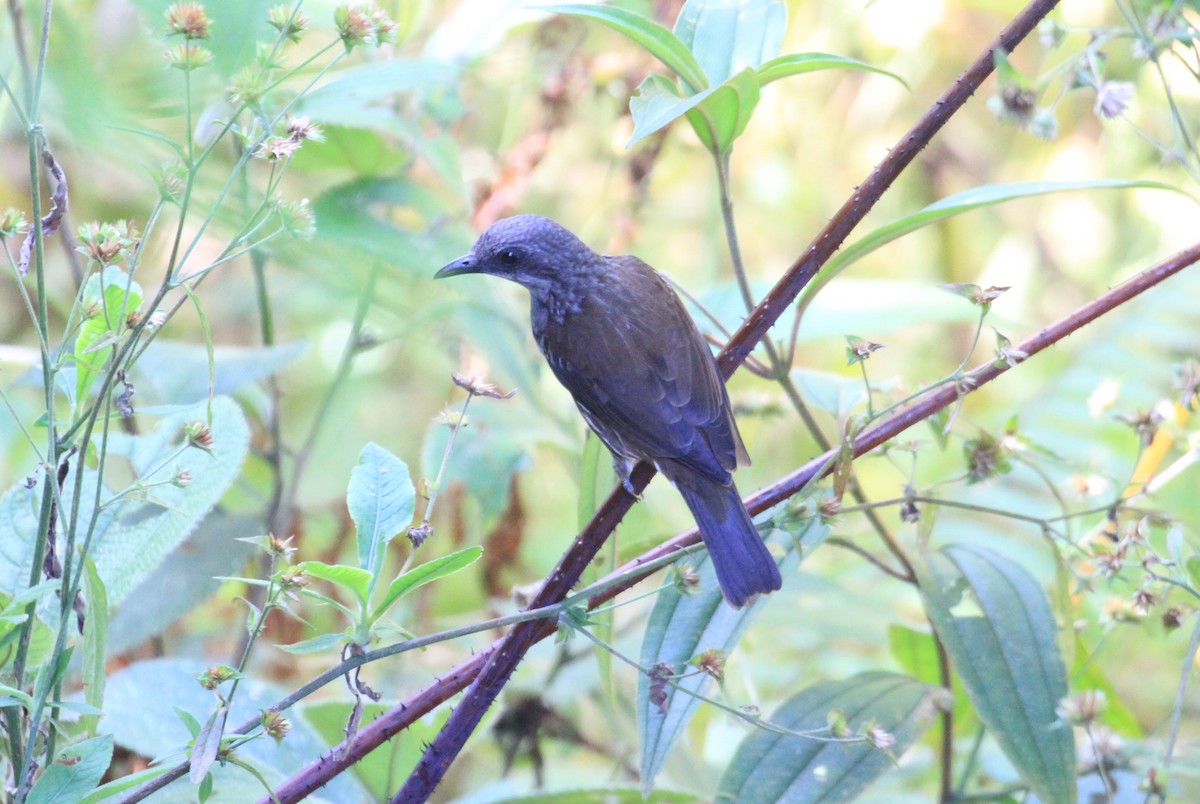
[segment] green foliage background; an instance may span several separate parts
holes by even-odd
[[[315,236],[263,247],[275,344],[265,349],[249,257],[216,268],[197,292],[215,350],[215,391],[236,399],[250,426],[248,457],[211,517],[114,612],[110,661],[163,656],[162,674],[228,662],[239,641],[247,585],[204,579],[254,573],[232,539],[261,535],[276,470],[270,452],[274,377],[285,473],[311,430],[315,434],[286,525],[302,560],[352,563],[355,550],[345,491],[363,445],[375,441],[407,463],[419,491],[436,477],[449,432],[438,413],[462,403],[450,372],[482,376],[516,397],[474,401],[446,475],[423,560],[482,543],[485,559],[404,599],[391,617],[397,632],[427,633],[515,610],[507,590],[545,577],[578,527],[585,427],[530,340],[524,291],[484,277],[433,284],[432,272],[470,247],[477,223],[520,211],[549,214],[601,251],[635,253],[672,277],[733,329],[745,313],[731,275],[711,157],[686,124],[633,144],[628,98],[656,62],[613,31],[575,18],[536,16],[515,2],[381,3],[398,25],[398,43],[353,50],[294,108],[325,130],[291,158],[280,195],[312,202]],[[1180,193],[1136,189],[1060,193],[984,208],[915,232],[864,257],[818,295],[799,332],[796,380],[829,436],[862,390],[860,368],[846,365],[844,334],[886,344],[868,363],[871,381],[891,400],[950,373],[965,359],[975,331],[976,311],[937,284],[1009,285],[986,322],[1015,341],[1195,239],[1196,205]],[[900,498],[907,483],[959,502],[1041,518],[1098,505],[1121,493],[1141,452],[1135,431],[1117,419],[1174,398],[1173,366],[1200,353],[1200,278],[1192,270],[965,400],[945,449],[934,427],[918,426],[915,472],[903,451],[857,461],[856,474],[871,500]],[[754,288],[766,290],[876,162],[1023,4],[999,0],[790,3],[784,52],[835,52],[890,71],[909,85],[865,72],[831,71],[771,83],[732,156],[731,176],[744,254]],[[182,75],[162,60],[165,1],[73,2],[55,4],[42,113],[47,139],[70,181],[69,234],[85,221],[144,220],[158,195],[152,175],[172,153],[143,129],[178,141],[185,129]],[[1118,179],[1159,182],[1196,192],[1186,165],[1167,162],[1146,139],[1171,140],[1171,119],[1159,79],[1120,38],[1106,48],[1105,74],[1136,86],[1128,118],[1103,121],[1093,113],[1094,92],[1074,91],[1057,102],[1058,138],[1044,141],[997,119],[980,96],[956,117],[867,218],[864,233],[969,187],[1010,182]],[[904,544],[964,542],[1008,556],[1053,591],[1072,687],[1107,691],[1108,722],[1146,767],[1161,751],[1191,628],[1165,633],[1157,615],[1124,619],[1110,601],[1128,601],[1138,582],[1097,578],[1073,600],[1038,525],[967,510],[925,508],[922,523],[902,523],[897,504],[880,513]],[[824,547],[791,573],[732,655],[721,697],[768,710],[800,688],[866,671],[913,671],[894,642],[903,629],[928,632],[919,596],[850,552]],[[545,745],[547,789],[608,783],[638,751],[633,699],[638,676],[578,640],[535,648],[513,684],[513,692],[536,692],[583,733],[584,745],[552,740]],[[0,279],[0,386],[12,411],[0,417],[0,479],[6,490],[38,471],[29,433],[43,410],[35,337],[10,271]],[[189,302],[169,321],[132,376],[140,433],[154,430],[156,408],[205,402],[209,394],[205,325]],[[820,452],[776,385],[740,370],[730,389],[754,464],[737,477],[747,494]],[[211,2],[213,64],[191,73],[197,137],[231,111],[224,88],[274,31],[264,23],[268,2]],[[661,769],[659,791],[710,796],[747,729],[703,704]],[[294,656],[271,648],[344,627],[327,609],[303,612],[310,625],[273,617],[248,669],[254,677],[290,690],[332,665],[332,652]],[[502,782],[503,753],[481,734],[442,790],[488,800],[532,789],[532,764],[522,759]],[[691,525],[681,500],[659,479],[618,530],[614,562]],[[389,700],[399,699],[492,638],[485,633],[364,669]],[[1030,459],[988,482],[962,486],[964,440],[1002,431],[1015,416]],[[936,742],[927,734],[867,798],[927,800],[936,783]],[[0,103],[0,207],[29,208],[24,136],[7,99]],[[441,714],[384,748],[399,764],[365,763],[348,795],[390,795]],[[81,258],[55,240],[47,243],[49,301],[59,332],[78,287]],[[1193,467],[1154,498],[1194,545],[1200,517]],[[1121,22],[1115,4],[1076,2],[1056,12],[1078,50],[1092,29]],[[305,3],[313,27],[286,57],[295,64],[334,38],[332,3]],[[638,656],[648,602],[619,611],[611,639],[625,655]],[[195,248],[201,260],[215,258],[244,211],[229,201]],[[197,179],[198,208],[216,199],[236,156],[222,148]],[[311,710],[312,733],[339,738],[341,689],[333,686]],[[159,283],[170,245],[165,228],[142,245],[142,289]],[[981,779],[1002,786],[1016,776],[991,738],[980,745]],[[1035,76],[1063,58],[1030,40],[1011,57],[1015,68]],[[1180,69],[1170,75],[1176,100],[1194,120],[1198,82]],[[870,529],[858,514],[838,516],[833,533],[869,545]],[[1185,744],[1173,782],[1194,794],[1197,755]],[[1107,410],[1089,411],[1089,396],[1109,380],[1120,388]],[[670,23],[675,3],[620,3]],[[1077,541],[1105,524],[1100,510],[1069,525]],[[300,91],[340,46],[275,93]],[[397,539],[386,562],[393,575],[407,559],[407,540]],[[1195,691],[1187,692],[1183,734],[1194,740]],[[114,707],[108,716],[120,745],[122,718],[147,714]],[[1179,445],[1195,444],[1195,424],[1178,424]],[[41,8],[27,2],[24,25],[36,32]],[[1075,489],[1088,476],[1105,490],[1092,498]],[[0,43],[13,41],[12,16],[0,16]],[[247,181],[262,183],[269,166],[256,160]],[[0,69],[14,82],[14,55],[0,55]],[[973,362],[992,357],[989,329]],[[599,487],[606,494],[612,479],[602,458]]]

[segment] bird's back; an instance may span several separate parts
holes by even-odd
[[[719,482],[728,483],[732,469],[747,460],[712,353],[675,292],[652,268],[633,256],[605,257],[578,288],[573,303],[548,305],[545,300],[533,299],[534,336],[555,374],[573,396],[585,417],[614,451],[628,457],[652,460],[670,476],[670,462],[677,462]]]

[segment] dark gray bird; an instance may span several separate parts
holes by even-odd
[[[675,292],[657,272],[637,257],[598,255],[568,230],[541,215],[520,215],[496,222],[480,237],[470,253],[437,271],[436,279],[475,272],[515,281],[530,290],[533,335],[555,375],[571,394],[584,418],[624,467],[623,477],[637,460],[649,460],[676,486],[690,508],[713,562],[724,597],[731,606],[740,607],[757,594],[780,589],[780,571],[753,524],[733,482],[731,471],[749,461],[712,353]]]

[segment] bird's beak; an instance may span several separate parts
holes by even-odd
[[[478,272],[478,268],[473,256],[469,254],[451,262],[439,270],[434,276],[435,280],[458,275]]]

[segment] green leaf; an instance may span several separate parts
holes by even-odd
[[[210,716],[195,738],[189,765],[189,779],[193,785],[200,784],[209,772],[218,754],[228,714],[228,708],[221,704]]]
[[[382,547],[402,529],[411,523],[415,501],[415,493],[407,467],[401,460],[382,447],[372,442],[367,444],[360,452],[358,465],[352,470],[347,495],[347,506],[358,531],[358,556],[361,568],[373,572],[379,568]]]
[[[674,82],[661,74],[651,73],[640,84],[635,95],[630,99],[630,111],[635,126],[627,146],[654,133],[680,117],[714,91],[714,87],[687,98],[681,96]]]
[[[678,674],[693,656],[713,648],[730,654],[745,630],[757,616],[767,598],[761,597],[752,605],[736,610],[725,604],[711,564],[706,555],[694,561],[700,582],[698,588],[684,592],[672,584],[659,593],[643,638],[640,661],[644,668],[666,663]],[[650,679],[644,674],[639,674],[637,696],[638,725],[641,747],[642,790],[648,794],[671,749],[702,702],[696,696],[710,688],[711,677],[703,673],[690,675],[677,681],[678,688],[666,685],[667,700],[660,706],[650,702]],[[827,537],[829,528],[810,517],[796,537],[786,537],[776,543],[784,545],[786,562],[798,543],[805,547],[804,556]]]
[[[365,611],[369,597],[369,592],[374,579],[370,572],[362,568],[343,565],[330,565],[316,560],[301,562],[297,567],[313,577],[328,581],[353,593],[360,603],[361,608]]]
[[[149,399],[167,404],[191,405],[206,400],[209,393],[208,351],[205,346],[156,338],[135,363],[134,375],[139,399]],[[256,390],[252,385],[278,372],[301,356],[307,346],[303,341],[267,347],[215,346],[212,353],[215,374],[213,389],[217,395],[239,394],[239,399],[251,398],[256,409],[264,410],[267,403],[256,399]]]
[[[345,635],[341,633],[328,633],[306,640],[286,645],[276,645],[280,649],[293,655],[301,655],[319,652],[339,646],[345,641]]]
[[[639,15],[617,7],[585,4],[552,4],[538,7],[537,10],[584,17],[596,20],[632,40],[673,71],[691,92],[698,92],[706,88],[709,83],[702,68],[685,43],[673,33],[655,22]]]
[[[908,84],[898,75],[889,71],[852,58],[826,53],[811,52],[807,53],[789,54],[776,57],[758,66],[755,71],[761,87],[783,78],[806,73],[834,69],[850,69],[877,73],[894,79],[907,88]]]
[[[381,616],[402,596],[423,585],[456,573],[478,560],[482,554],[483,548],[479,546],[472,546],[426,562],[396,577],[389,586],[384,600],[375,610],[369,619],[373,622]]]
[[[173,710],[179,719],[187,729],[193,739],[199,734],[201,726],[198,720],[190,711],[186,710],[179,706],[174,706]]]
[[[23,691],[6,685],[0,684],[0,708],[5,708],[11,706],[23,706],[31,711],[35,707],[34,702],[31,696]]]
[[[115,655],[130,650],[163,631],[216,592],[220,586],[215,577],[233,575],[256,554],[253,546],[230,537],[234,534],[259,532],[262,520],[247,514],[233,515],[218,509],[203,519],[177,550],[170,552],[156,570],[128,592],[121,605],[112,615],[108,634],[109,652]]]
[[[415,491],[406,465],[398,458],[375,443],[368,443],[360,452],[359,463],[352,471],[346,498],[348,510],[355,524],[359,566],[369,574],[370,580],[363,601],[368,601],[382,565],[387,545],[396,534],[411,523],[415,506]]]
[[[85,284],[82,299],[83,308],[89,317],[82,323],[71,355],[77,365],[76,378],[76,399],[82,402],[91,388],[93,381],[108,360],[109,355],[106,349],[124,329],[127,316],[141,308],[143,298],[141,288],[126,272],[115,266],[107,266],[100,272],[92,274]]]
[[[687,118],[706,147],[715,154],[727,154],[732,147],[734,140],[742,134],[759,100],[760,95],[758,78],[751,68],[747,68],[722,84],[699,104],[687,112]]]
[[[686,116],[706,148],[715,153],[725,153],[745,128],[759,99],[758,82],[752,70],[746,69],[726,82],[688,97],[681,97],[673,83],[662,75],[652,74],[643,81],[629,105],[635,125],[630,144],[652,134],[682,116]]]
[[[113,739],[111,735],[101,735],[63,749],[34,785],[25,801],[29,804],[75,804],[98,785],[111,761],[113,750]]]
[[[779,53],[786,27],[787,13],[785,4],[779,0],[688,0],[679,12],[673,32],[695,58],[710,84],[719,84],[747,68],[756,68]]]
[[[822,268],[800,295],[797,314],[801,316],[820,290],[849,265],[886,244],[916,230],[965,212],[1010,201],[1054,193],[1080,190],[1145,188],[1184,192],[1177,187],[1160,182],[1101,179],[1099,180],[1052,182],[1048,181],[985,185],[954,194],[911,214],[902,217],[872,232],[835,254]]]
[[[1071,727],[1056,716],[1056,705],[1067,693],[1066,675],[1061,657],[1052,610],[1044,590],[1020,566],[999,555],[980,548],[954,544],[925,556],[916,565],[919,590],[927,612],[980,718],[1014,766],[1044,802],[1075,802],[1074,739]]]
[[[211,712],[214,702],[213,694],[196,683],[197,672],[203,665],[194,660],[154,659],[129,665],[112,674],[108,680],[102,729],[111,733],[117,745],[148,757],[171,757],[168,767],[181,760],[192,735],[174,714],[173,707],[193,712]],[[302,717],[291,718],[293,728],[282,742],[253,740],[238,747],[236,755],[265,769],[273,769],[278,778],[287,778],[311,762],[314,757],[328,752],[330,744],[318,738]],[[228,718],[229,724],[238,724],[258,716],[290,691],[265,679],[251,676],[239,688]],[[353,774],[341,774],[322,789],[322,799],[333,802],[354,802],[368,800],[362,787]],[[242,773],[227,774],[218,763],[211,769],[221,801],[256,801],[261,795],[261,789],[238,794],[237,777],[245,777]],[[152,705],[148,705],[148,694],[153,696]]]
[[[382,178],[366,177],[352,180],[325,190],[313,201],[312,208],[317,221],[316,241],[322,246],[330,246],[344,258],[346,250],[384,260],[389,264],[425,276],[431,274],[431,266],[443,264],[447,253],[441,239],[457,232],[453,225],[435,232],[406,225],[409,221],[429,222],[438,220],[444,209],[443,197],[411,181],[389,177]]]
[[[741,744],[718,786],[717,801],[786,801],[792,804],[807,802],[849,801],[890,767],[932,723],[946,694],[941,688],[928,686],[904,675],[870,671],[844,680],[819,683],[793,696],[767,719],[771,724],[797,732],[819,732],[828,728],[830,712],[841,712],[850,733],[861,734],[870,724],[882,729],[895,739],[887,752],[867,742],[844,743],[755,729]]]
[[[115,501],[116,493],[101,484],[100,499],[96,501],[97,477],[93,470],[83,469],[80,521],[88,521],[100,503],[91,555],[108,593],[109,605],[115,607],[161,564],[166,555],[177,548],[216,504],[238,476],[249,445],[249,428],[236,403],[222,396],[214,401],[211,426],[215,442],[211,453],[191,448],[179,452],[182,424],[205,417],[203,404],[161,419],[155,429],[138,436],[114,431],[108,434],[108,458],[123,457],[144,483],[166,481],[178,470],[191,472],[192,482],[185,489],[168,484],[154,487],[152,500],[141,500],[132,494]],[[32,490],[19,483],[0,498],[0,520],[12,525],[0,530],[0,589],[23,589],[27,583],[28,569],[18,557],[31,554],[43,481]],[[64,506],[70,511],[78,463],[74,464],[64,485]]]
[[[106,676],[105,668],[108,639],[109,617],[106,589],[93,561],[89,556],[84,565],[84,598],[86,606],[83,634],[82,680],[86,703],[102,711]],[[99,717],[88,715],[83,718],[82,726],[86,733],[94,736]]]
[[[113,780],[96,788],[79,800],[79,804],[97,804],[158,777],[171,770],[170,766],[160,765],[136,773],[132,773]]]

